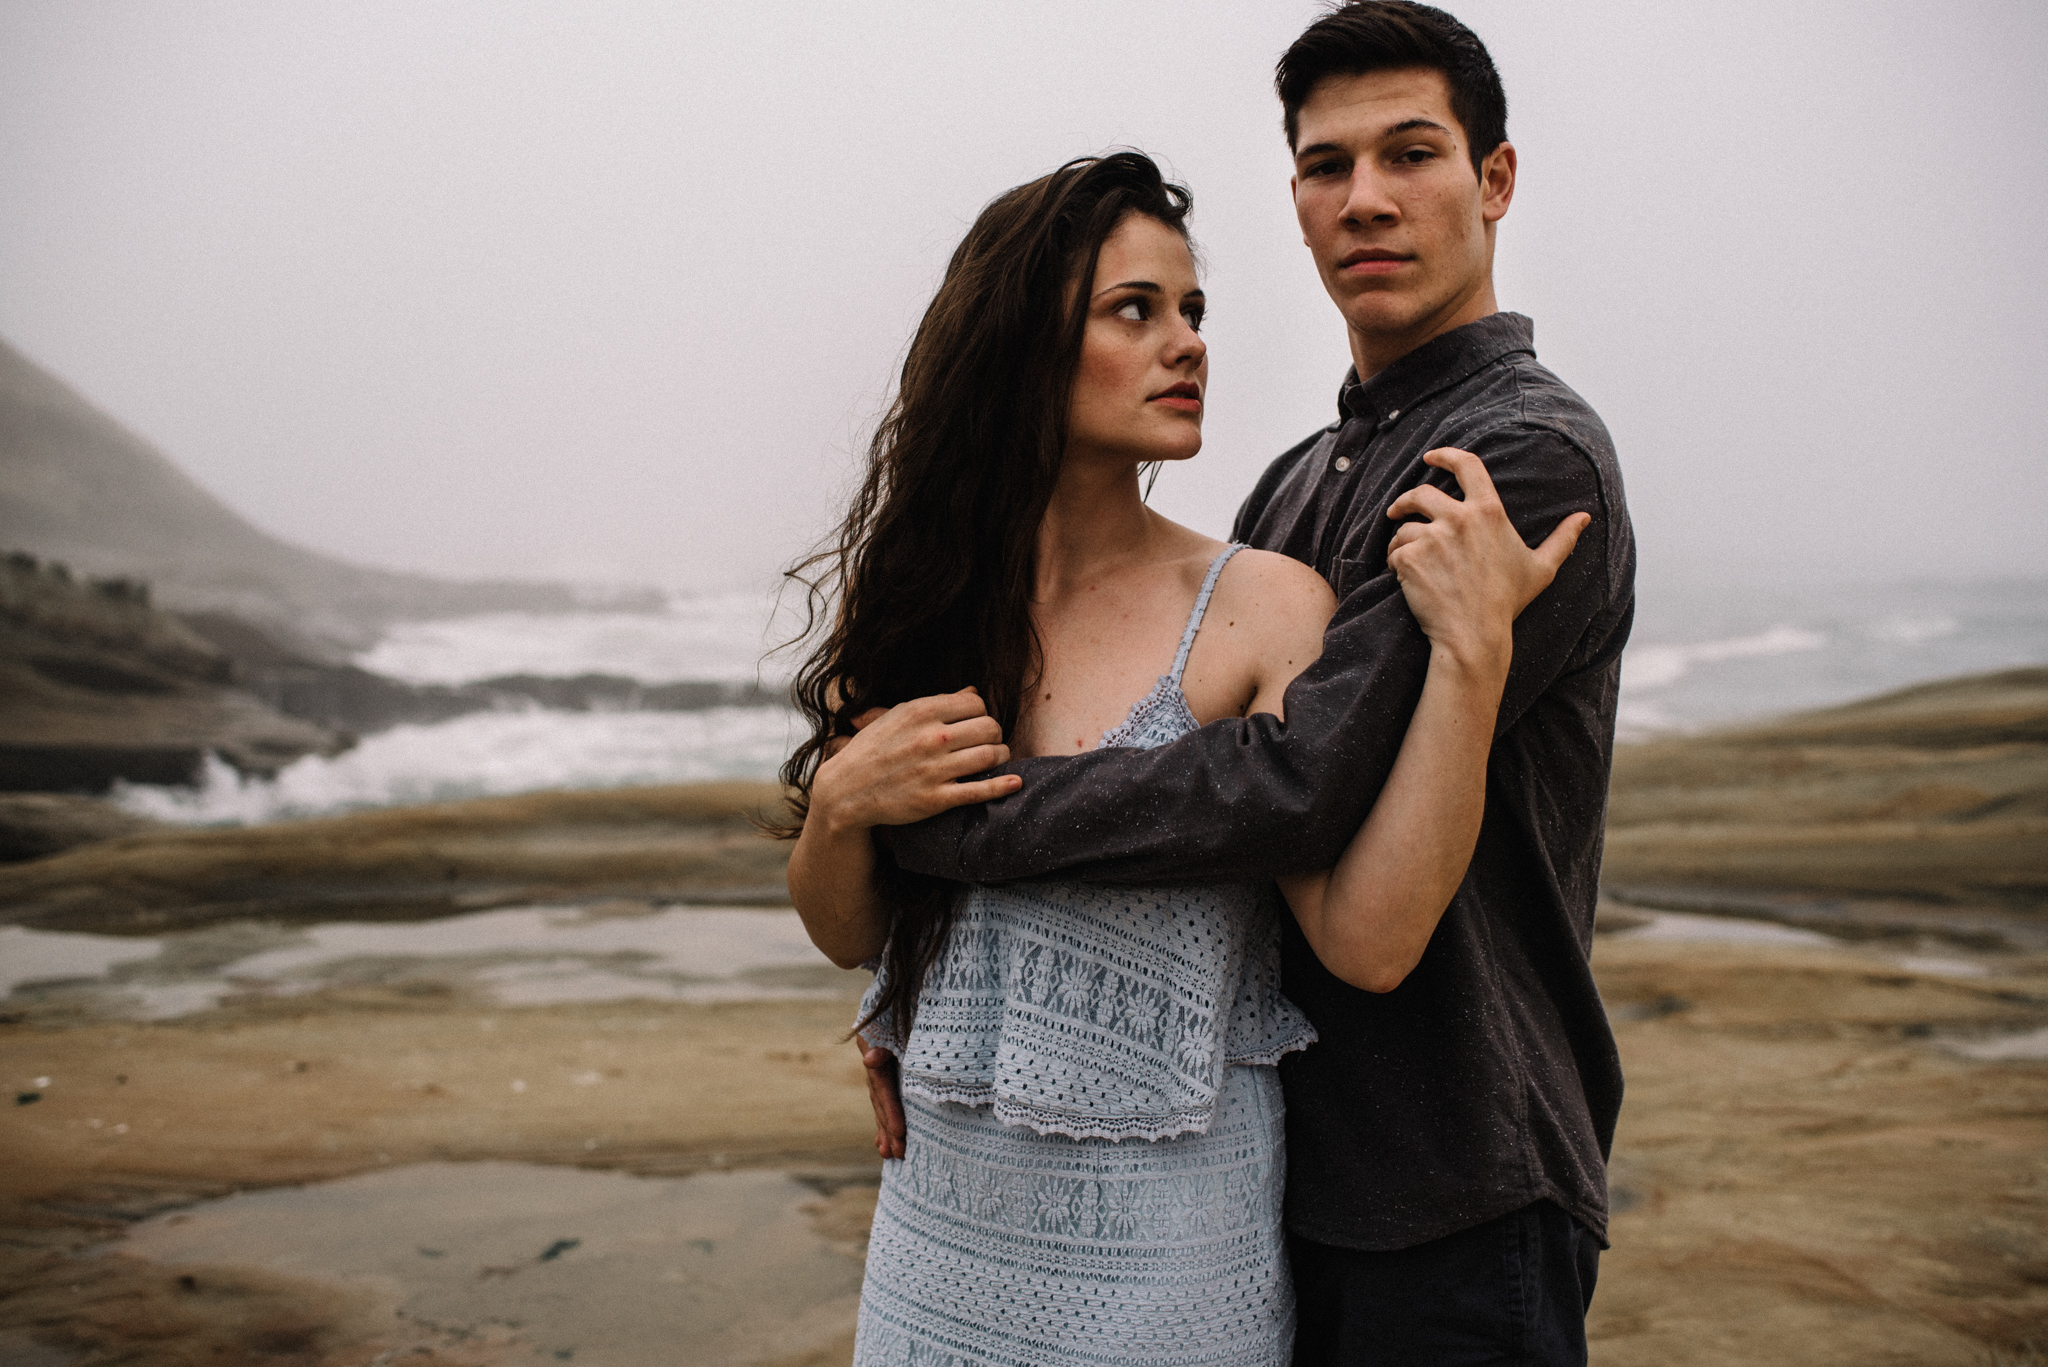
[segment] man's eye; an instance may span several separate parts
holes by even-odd
[[[1150,315],[1144,300],[1135,298],[1125,301],[1114,310],[1114,316],[1136,321],[1146,321]]]
[[[1303,173],[1311,177],[1319,177],[1338,174],[1342,169],[1341,163],[1334,161],[1326,161],[1313,164]]]
[[[1411,148],[1400,154],[1397,160],[1406,164],[1418,164],[1433,159],[1435,155],[1433,149],[1423,148]]]

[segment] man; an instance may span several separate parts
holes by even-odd
[[[1584,1363],[1584,1321],[1606,1228],[1605,1162],[1622,1091],[1618,1058],[1588,966],[1621,653],[1633,615],[1633,541],[1611,442],[1597,414],[1535,360],[1528,319],[1498,311],[1491,277],[1495,240],[1518,170],[1498,74],[1479,39],[1443,11],[1398,0],[1357,0],[1312,24],[1283,57],[1275,75],[1296,170],[1290,185],[1304,240],[1348,329],[1352,362],[1334,423],[1271,465],[1240,512],[1234,538],[1297,557],[1326,576],[1342,600],[1320,658],[1288,691],[1284,725],[1267,716],[1221,721],[1170,745],[1020,762],[1021,792],[887,833],[895,860],[917,871],[978,883],[1054,877],[1149,883],[1241,878],[1332,866],[1386,781],[1420,691],[1430,651],[1386,565],[1392,501],[1422,481],[1449,482],[1421,460],[1434,447],[1459,447],[1481,456],[1515,525],[1532,544],[1576,510],[1593,518],[1552,587],[1522,615],[1489,768],[1486,816],[1471,867],[1415,969],[1384,994],[1351,988],[1325,970],[1291,922],[1283,946],[1286,994],[1316,1023],[1322,1042],[1280,1065],[1287,1103],[1289,1246],[1300,1311],[1297,1363]]]

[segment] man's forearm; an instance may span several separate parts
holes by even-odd
[[[961,881],[1000,882],[1062,877],[1105,882],[1156,883],[1214,881],[1330,867],[1361,822],[1390,771],[1428,669],[1429,647],[1388,576],[1386,585],[1359,590],[1379,598],[1367,609],[1348,602],[1348,620],[1332,630],[1322,658],[1287,689],[1285,725],[1270,715],[1220,721],[1157,749],[1109,748],[1070,758],[1030,760],[1007,767],[1025,777],[1024,788],[1011,797],[881,833],[900,866]]]
[[[1285,725],[1268,716],[1220,721],[1154,750],[1111,749],[1008,766],[1026,780],[1020,792],[994,803],[965,807],[916,825],[878,830],[901,867],[965,882],[1007,882],[1054,878],[1131,883],[1202,882],[1332,867],[1385,785],[1426,677],[1430,649],[1388,572],[1346,593],[1325,639],[1324,655],[1287,690]],[[1514,660],[1499,712],[1499,731],[1507,732],[1571,664],[1589,625],[1615,601],[1608,557],[1608,508],[1593,464],[1549,432],[1515,431],[1474,442],[1523,538],[1534,545],[1573,511],[1592,511],[1594,519],[1550,589],[1515,622]],[[1372,538],[1383,549],[1392,523]]]

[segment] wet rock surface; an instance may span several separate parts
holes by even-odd
[[[562,676],[508,674],[462,684],[421,684],[390,678],[294,644],[223,613],[188,615],[186,624],[228,656],[236,685],[282,713],[361,736],[406,724],[431,724],[478,712],[537,707],[561,711],[695,711],[727,706],[773,706],[787,703],[781,691],[754,684],[690,681],[649,684],[625,676],[596,673]]]
[[[0,1076],[37,1099],[0,1108],[0,1345],[27,1344],[59,1361],[285,1361],[359,1367],[386,1353],[422,1363],[846,1363],[875,1168],[862,1075],[844,1034],[865,975],[801,963],[779,938],[672,939],[665,972],[744,987],[733,1000],[656,999],[655,964],[637,995],[592,1001],[630,974],[619,945],[646,953],[680,916],[790,918],[789,912],[696,912],[617,901],[552,909],[524,931],[476,938],[485,917],[392,928],[416,937],[376,947],[377,925],[284,926],[234,921],[154,942],[78,935],[71,982],[16,989],[0,1032]],[[1631,1081],[1612,1168],[1616,1215],[1590,1324],[1596,1364],[2019,1363],[2048,1321],[2048,957],[1932,943],[1849,942],[1781,925],[1606,907],[1594,959]],[[152,1021],[122,1018],[125,961],[158,987],[244,975],[242,993],[200,994],[181,1015]],[[566,994],[522,1006],[502,995],[524,934]],[[566,959],[615,974],[578,979]]]
[[[1848,705],[1744,728],[1623,746],[1617,750],[1603,881],[1635,901],[1664,900],[1703,909],[1713,892],[1811,893],[1839,901],[1872,900],[2005,910],[2048,926],[2048,668],[2029,668],[1926,684]]]
[[[75,582],[66,569],[17,554],[0,561],[0,791],[104,793],[117,782],[192,783],[210,753],[247,774],[272,774],[305,754],[338,754],[351,743],[345,733],[280,712],[233,684],[232,661],[172,615],[154,609],[145,586],[126,580]]]
[[[779,808],[782,789],[772,784],[727,783],[526,795],[230,829],[167,829],[80,848],[28,864],[0,868],[0,922],[50,929],[139,935],[251,917],[301,923],[340,919],[413,920],[520,903],[628,897],[683,901],[782,903],[788,845],[765,838],[754,822]]]
[[[44,857],[89,844],[156,829],[158,823],[129,813],[107,802],[75,795],[10,793],[0,792],[0,864]]]

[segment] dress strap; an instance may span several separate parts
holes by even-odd
[[[1168,678],[1178,689],[1192,647],[1216,584],[1225,565],[1244,545],[1232,542],[1212,561],[1190,615]]]

